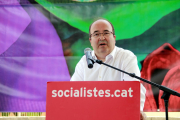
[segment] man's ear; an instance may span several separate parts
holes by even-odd
[[[114,38],[116,44],[116,35],[114,35]]]
[[[91,41],[91,38],[89,36],[89,40],[92,47]]]

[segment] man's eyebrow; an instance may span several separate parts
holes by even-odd
[[[92,33],[100,32],[99,31],[99,30],[97,30]],[[109,30],[105,30],[102,32],[109,32]]]
[[[94,33],[99,32],[97,29],[96,31],[92,32]]]
[[[109,30],[104,30],[104,32],[109,32]]]

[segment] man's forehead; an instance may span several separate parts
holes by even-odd
[[[94,22],[91,26],[91,32],[98,32],[99,30],[100,28],[101,30],[101,26],[105,27],[106,26],[108,27],[103,30],[104,31],[108,31],[112,29],[112,27],[110,23],[108,21],[104,20],[98,20]]]
[[[111,25],[108,21],[104,20],[98,20],[94,22],[91,27],[95,27],[94,26],[102,24],[103,25],[111,26]]]

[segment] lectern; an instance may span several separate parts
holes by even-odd
[[[47,90],[46,111],[46,120],[140,120],[140,82],[138,81],[70,81],[68,82],[48,82],[47,85]]]

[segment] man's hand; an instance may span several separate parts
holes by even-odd
[[[144,112],[140,112],[140,120],[146,120],[147,118],[146,114]]]

